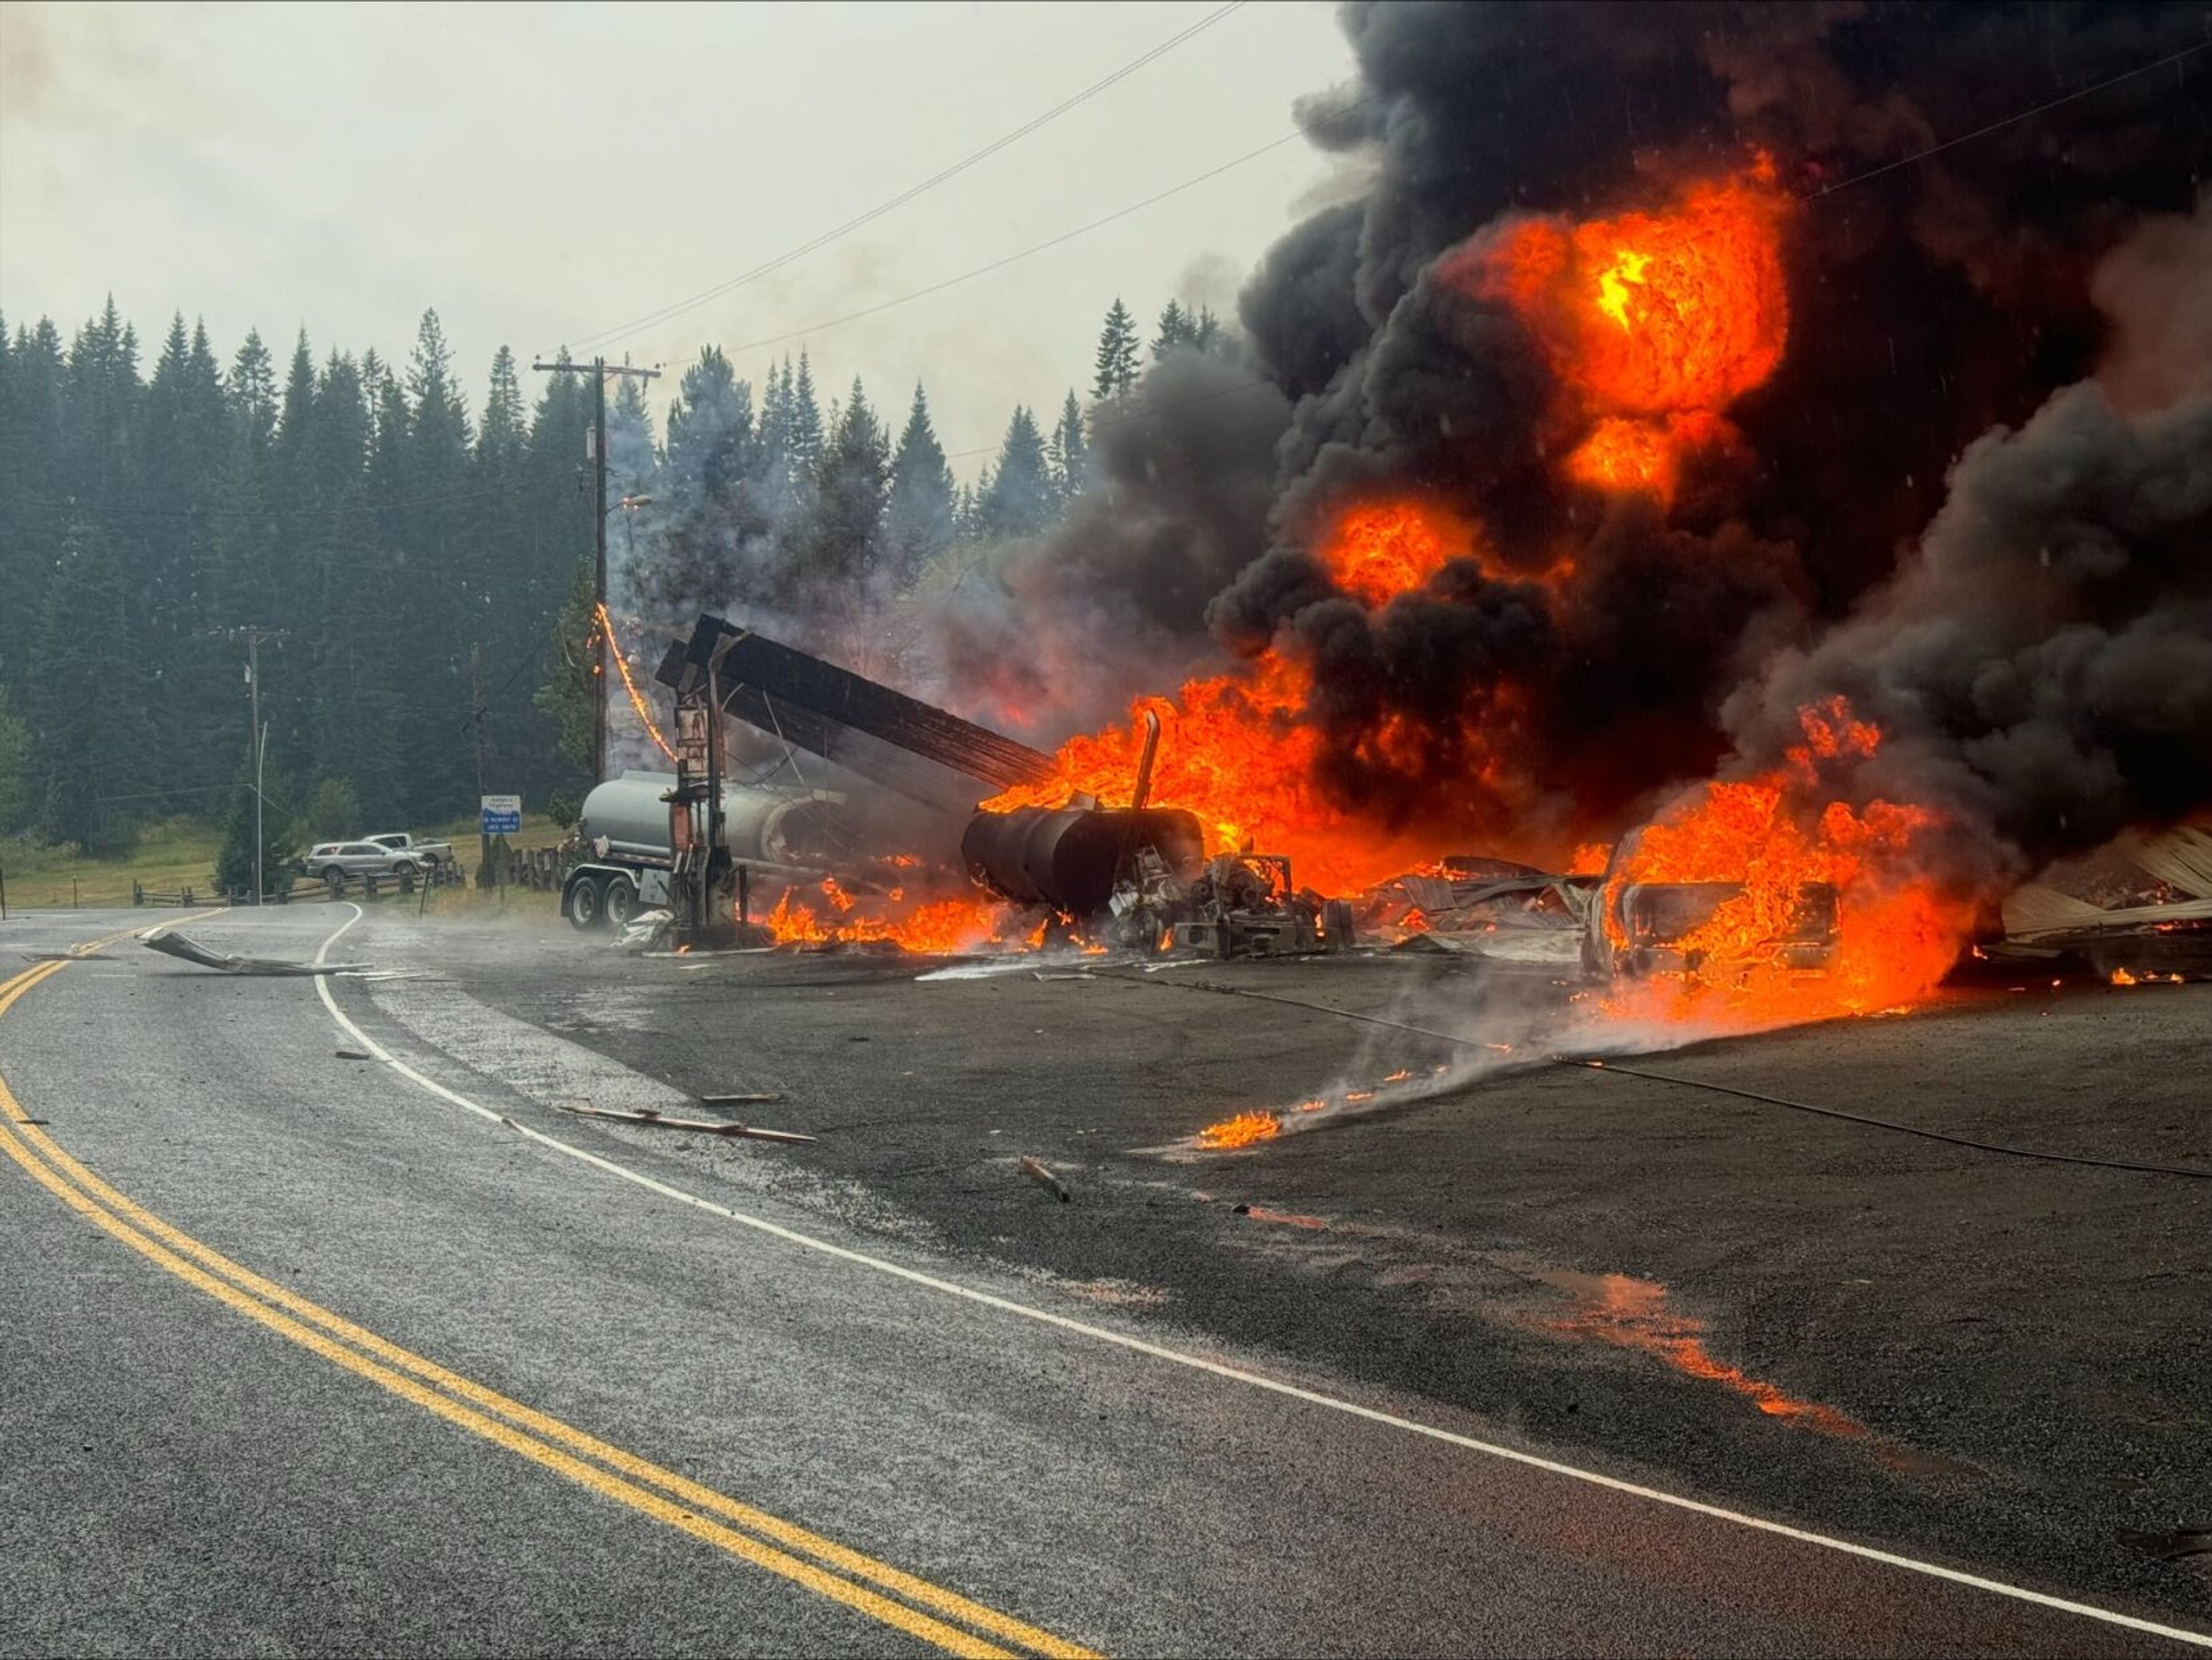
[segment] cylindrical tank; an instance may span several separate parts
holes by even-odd
[[[1073,917],[1087,917],[1106,910],[1120,867],[1139,849],[1148,845],[1157,849],[1177,879],[1188,882],[1203,867],[1203,829],[1194,815],[1179,808],[1062,809],[1024,808],[1006,812],[979,812],[970,822],[962,841],[962,854],[973,879],[1018,903],[1049,903]]]
[[[836,830],[842,802],[833,798],[725,786],[722,792],[723,842],[738,862],[781,865],[818,863],[835,854],[840,839]],[[583,802],[578,825],[584,840],[595,848],[604,836],[606,856],[665,862],[671,856],[668,803],[663,799],[677,787],[674,774],[632,769],[593,787]]]

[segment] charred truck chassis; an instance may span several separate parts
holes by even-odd
[[[1169,941],[1228,957],[1348,949],[1353,936],[1350,908],[1293,887],[1287,860],[1243,853],[1206,861],[1202,824],[1188,811],[1146,804],[1159,727],[1152,716],[1128,807],[1103,807],[1089,800],[1063,807],[977,812],[976,796],[1042,782],[1055,774],[1053,758],[1035,749],[713,615],[701,615],[689,640],[670,648],[655,678],[680,696],[709,671],[719,708],[783,742],[816,753],[916,802],[944,812],[969,814],[960,848],[970,879],[1014,903],[1044,907],[1123,944],[1153,948]]]
[[[1078,921],[1109,915],[1127,944],[1155,944],[1167,920],[1158,909],[1196,879],[1204,861],[1203,830],[1195,816],[1179,808],[1029,808],[975,814],[963,837],[961,854],[975,882],[1017,903],[1046,905]]]

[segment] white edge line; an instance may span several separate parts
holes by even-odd
[[[815,1237],[674,1188],[483,1107],[420,1073],[377,1043],[337,1006],[325,976],[313,980],[317,994],[341,1028],[379,1060],[429,1093],[552,1150],[671,1200],[709,1213],[791,1244],[949,1295],[1195,1371],[1468,1450],[1663,1505],[1990,1593],[2212,1651],[2212,1635],[2158,1623],[1668,1493],[1498,1444],[1491,1443],[1170,1348],[953,1282]],[[337,940],[362,918],[361,908],[348,902],[355,915],[325,939],[314,959],[319,965]]]

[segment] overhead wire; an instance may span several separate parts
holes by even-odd
[[[1839,192],[2120,83],[2212,50],[2212,41],[2185,48],[2021,110],[1980,127],[1813,190],[1788,193],[1790,202],[1809,205]],[[1116,213],[1014,255],[901,298],[817,325],[817,331],[929,295],[1067,240],[1253,159],[1328,121],[1339,120],[1378,99],[1381,94],[1373,94],[1302,125],[1269,144]],[[1273,382],[1264,376],[1186,399],[1150,406],[1096,425],[1095,430],[1169,413]],[[1660,246],[1657,252],[1680,247],[1718,234],[1716,228],[1684,233]],[[994,444],[948,453],[947,460],[994,453],[1000,446]],[[817,331],[797,331],[733,349],[780,344]]]
[[[805,327],[740,343],[726,350],[742,352],[803,338],[910,303],[1011,265],[1086,234],[1228,173],[1379,100],[1381,94],[1372,94],[1358,102],[1300,124],[1276,139],[1106,215],[1018,251],[910,292]]]
[[[1247,0],[1230,1],[1080,91],[912,186],[785,252],[684,299],[576,341],[578,349],[599,347],[665,322],[768,275],[836,241],[955,177],[1074,109],[1242,9]]]

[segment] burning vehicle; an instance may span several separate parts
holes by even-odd
[[[1771,919],[1772,927],[1723,939],[1718,926],[1726,912],[1746,903],[1747,889],[1737,883],[1686,882],[1665,884],[1628,883],[1606,891],[1601,905],[1593,907],[1583,933],[1583,967],[1595,976],[1644,978],[1662,972],[1719,981],[1771,964],[1790,970],[1813,973],[1825,971],[1838,946],[1838,891],[1831,884],[1811,884],[1797,888],[1792,902]]]
[[[767,924],[780,938],[841,935],[946,949],[948,912],[965,911],[979,937],[1004,944],[1006,908],[1035,918],[1033,942],[1075,937],[1148,951],[1170,941],[1226,955],[1282,954],[1318,948],[1327,901],[1293,886],[1286,858],[1245,852],[1210,856],[1205,825],[1188,809],[1148,804],[1161,724],[1152,716],[1125,781],[1131,805],[1109,807],[1089,794],[1057,806],[976,805],[979,796],[1049,774],[1050,759],[1016,741],[760,634],[704,614],[688,641],[669,651],[658,678],[673,690],[712,662],[721,711],[903,800],[912,810],[890,834],[939,843],[958,825],[958,863],[976,891],[933,899],[922,933],[868,914],[832,869],[866,862],[870,834],[844,794],[823,791],[724,793],[725,846],[738,873],[761,869],[782,891]],[[603,858],[571,878],[572,896],[595,884],[630,906],[666,891],[653,877],[671,859],[665,812],[673,775],[635,773],[594,792],[584,830]],[[872,854],[910,873],[890,893],[902,903],[908,885],[921,891],[931,864],[906,848]],[[827,919],[799,896],[817,887],[835,915]],[[1349,910],[1340,912],[1332,938],[1340,946],[1352,938]]]
[[[1308,111],[1316,143],[1354,160],[1345,196],[1316,210],[1257,263],[1240,299],[1237,358],[1170,349],[1096,435],[1092,477],[1057,529],[988,550],[959,583],[853,602],[792,577],[772,594],[777,630],[857,659],[899,618],[898,671],[928,704],[710,616],[686,648],[692,663],[730,635],[726,709],[765,735],[899,795],[932,824],[970,940],[1042,939],[1056,927],[1279,952],[1363,935],[1595,976],[1655,1016],[1727,1011],[1749,1025],[1868,1012],[1923,999],[1972,946],[2083,952],[2133,974],[2191,927],[2201,887],[2051,900],[2029,879],[2128,835],[2154,839],[2212,805],[2212,201],[2203,197],[2197,24],[2172,7],[1775,7],[1691,29],[1674,9],[1348,7],[1358,80]],[[792,930],[903,926],[844,886],[791,907]],[[1443,861],[1471,848],[1512,868],[1454,873]]]

